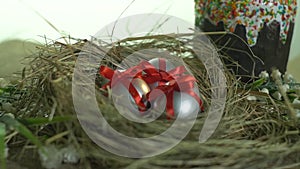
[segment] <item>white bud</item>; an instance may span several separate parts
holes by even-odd
[[[269,77],[269,75],[267,71],[262,71],[259,75],[260,78],[263,78],[268,79]]]
[[[263,93],[269,94],[269,90],[266,88],[264,88],[259,91]]]
[[[256,101],[258,99],[254,96],[248,95],[246,99],[250,101]]]
[[[277,69],[273,71],[272,70],[271,78],[272,76],[273,80],[281,79],[281,75],[282,75],[280,71]]]
[[[280,92],[278,91],[275,92],[271,95],[277,100],[282,100],[282,96]]]
[[[66,163],[75,164],[79,162],[80,158],[80,156],[77,150],[74,146],[69,146],[65,148],[61,150],[61,151],[63,155],[63,162]]]
[[[288,84],[283,84],[285,85],[282,85],[283,92],[286,93],[290,88]]]

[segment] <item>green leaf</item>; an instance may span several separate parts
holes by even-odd
[[[11,93],[17,90],[16,86],[10,86],[12,85],[8,86],[5,87],[1,88],[0,89],[4,92]]]
[[[8,126],[14,128],[17,132],[25,137],[29,140],[39,148],[43,145],[42,144],[37,137],[33,134],[32,133],[28,128],[17,120],[11,115],[7,114],[6,114],[1,117],[0,118],[0,122],[2,122]]]
[[[5,141],[6,131],[5,124],[4,124],[0,122],[0,165],[1,163],[0,167],[3,169],[6,169],[6,146]]]
[[[263,85],[266,81],[266,79],[264,78],[260,78],[262,79],[259,79],[250,84],[247,85],[247,87],[252,89],[256,89]]]

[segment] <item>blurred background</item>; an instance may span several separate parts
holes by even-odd
[[[104,26],[118,19],[122,12],[126,9],[122,16],[123,17],[136,14],[145,13],[163,13],[179,17],[189,22],[194,26],[194,0],[162,0],[158,1],[144,0],[136,0],[131,4],[132,0],[88,0],[84,1],[64,0],[41,1],[39,0],[0,0],[0,21],[1,25],[0,32],[0,77],[4,77],[11,76],[12,72],[20,71],[22,67],[21,62],[26,62],[21,59],[35,51],[34,43],[45,43],[45,38],[54,40],[60,38],[62,33],[64,35],[69,35],[76,38],[84,38],[88,39]],[[290,55],[290,59],[288,67],[288,71],[300,81],[300,65],[300,47],[300,15],[297,15],[292,45]],[[59,33],[49,25],[42,17],[45,18],[59,30]],[[298,7],[300,3],[300,0],[298,0]]]

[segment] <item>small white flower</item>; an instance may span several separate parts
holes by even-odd
[[[266,88],[264,88],[259,91],[263,93],[269,94],[269,90]]]
[[[285,85],[282,85],[283,92],[286,93],[290,88],[291,87],[287,84],[283,84]]]
[[[80,158],[80,156],[78,152],[74,146],[69,146],[61,150],[63,154],[63,162],[66,163],[75,164],[79,162]]]
[[[294,77],[290,74],[286,73],[284,75],[284,82],[287,83],[291,83],[295,81]]]
[[[282,100],[282,96],[280,92],[278,91],[275,92],[271,95],[277,100]]]
[[[273,80],[281,79],[281,75],[282,75],[280,71],[277,69],[273,71],[272,70],[271,78],[272,76]]]
[[[246,99],[250,101],[256,101],[258,99],[254,96],[248,95]]]
[[[259,75],[260,78],[263,78],[268,79],[269,77],[269,75],[267,71],[262,71]]]

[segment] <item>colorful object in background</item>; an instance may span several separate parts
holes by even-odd
[[[196,24],[195,26],[205,32],[215,32],[208,35],[212,41],[219,49],[219,54],[226,57],[222,57],[223,61],[228,69],[234,73],[241,81],[246,83],[254,81],[258,78],[259,73],[265,70],[271,74],[272,69],[277,69],[281,72],[286,72],[287,64],[289,59],[289,55],[294,29],[297,6],[296,0],[238,0],[240,1],[231,0],[227,1],[223,0],[195,0]]]
[[[138,65],[123,71],[113,70],[105,66],[100,66],[100,75],[108,79],[108,83],[102,86],[103,89],[112,88],[120,85],[123,87],[117,87],[116,89],[120,88],[125,89],[130,92],[130,96],[123,95],[125,100],[131,100],[131,103],[135,106],[126,105],[132,107],[128,110],[136,111],[131,109],[135,107],[139,110],[141,116],[142,114],[160,102],[166,103],[165,108],[168,118],[172,118],[176,117],[185,119],[188,118],[189,114],[198,112],[201,108],[202,112],[204,108],[197,89],[196,80],[192,75],[187,74],[187,69],[183,66],[175,67],[170,62],[165,59],[160,58],[156,58],[149,61],[143,61]],[[166,96],[166,100],[162,102],[162,93]],[[152,92],[159,90],[163,92],[159,92]],[[121,94],[125,92],[118,92]],[[151,98],[151,93],[153,94]]]
[[[285,41],[286,43],[288,31],[291,23],[295,21],[296,10],[297,8],[297,4],[296,0],[246,0],[242,1],[230,0],[227,1],[223,0],[196,0],[196,6],[195,6],[197,18],[199,18],[199,22],[201,22],[205,19],[209,19],[212,23],[216,25],[222,21],[224,24],[225,30],[232,32],[234,32],[237,24],[242,25],[246,27],[246,34],[249,45],[254,45],[256,44],[259,31],[263,28],[265,24],[268,25],[275,21],[280,25],[280,38],[284,45]]]

